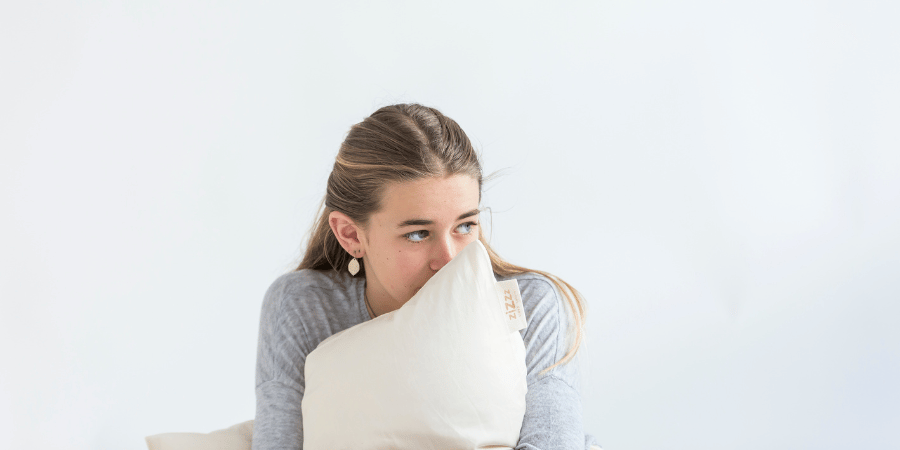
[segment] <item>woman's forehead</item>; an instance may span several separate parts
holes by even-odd
[[[380,210],[376,215],[383,219],[401,222],[411,220],[454,221],[461,215],[478,208],[480,192],[477,180],[467,175],[454,175],[446,177],[433,177],[410,181],[388,183],[384,191]]]

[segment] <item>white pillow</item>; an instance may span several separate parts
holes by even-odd
[[[227,428],[206,434],[202,433],[165,433],[145,437],[149,450],[251,450],[251,438],[254,420],[250,420]]]
[[[468,246],[434,276],[401,308],[331,336],[308,355],[305,364],[305,394],[302,402],[304,450],[371,449],[436,449],[511,448],[517,444],[525,411],[526,380],[525,347],[518,330],[525,326],[521,300],[514,280],[501,283],[495,282],[486,248],[478,240]]]

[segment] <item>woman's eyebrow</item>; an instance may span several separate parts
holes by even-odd
[[[411,219],[400,223],[397,227],[398,228],[409,226],[414,226],[431,225],[435,222],[425,219]]]
[[[475,215],[479,214],[479,209],[474,209],[470,211],[462,214],[462,215],[457,218],[457,220],[461,220]]]
[[[400,228],[408,226],[420,226],[433,225],[434,221],[426,219],[412,219],[401,222],[396,228]],[[479,214],[480,211],[478,209],[474,209],[465,213],[464,213],[457,218],[457,221]]]

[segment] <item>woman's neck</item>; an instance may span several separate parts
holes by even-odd
[[[397,309],[403,304],[397,305],[396,300],[391,297],[387,292],[382,289],[376,289],[374,285],[376,283],[369,283],[368,279],[364,291],[364,299],[371,317],[374,318]]]
[[[368,294],[364,292],[364,302],[366,305],[367,311],[370,316],[370,319],[375,319],[373,318],[377,317],[369,303],[368,298]]]

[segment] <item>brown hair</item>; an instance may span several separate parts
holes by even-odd
[[[380,209],[380,200],[387,183],[464,174],[471,176],[478,181],[480,195],[483,180],[480,162],[471,142],[457,123],[435,109],[416,104],[398,104],[380,108],[370,116],[352,127],[341,145],[328,181],[326,193],[307,245],[305,254],[297,269],[338,270],[347,266],[351,257],[340,245],[329,225],[329,215],[333,210],[344,213],[360,226],[365,226],[370,215]],[[573,322],[570,331],[575,331],[574,342],[564,357],[545,371],[572,360],[583,338],[583,326],[586,313],[586,304],[580,293],[566,282],[546,272],[529,269],[506,262],[488,245],[479,226],[479,239],[485,246],[490,257],[494,273],[500,276],[508,276],[531,272],[546,276],[564,296],[572,312]],[[364,267],[360,264],[360,272],[364,274]]]

